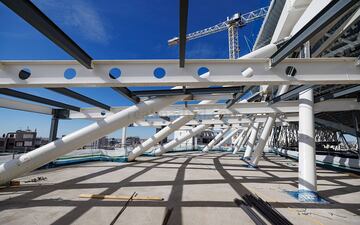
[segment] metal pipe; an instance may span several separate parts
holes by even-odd
[[[230,126],[220,131],[218,135],[216,135],[214,139],[201,151],[206,152],[207,152],[212,149],[215,144],[218,143],[218,142],[224,135],[226,133],[230,130],[231,127]]]
[[[243,157],[246,158],[250,157],[253,149],[254,147],[255,142],[256,138],[259,128],[259,123],[254,123],[254,124],[251,128],[251,133],[249,139],[248,144],[247,146]]]
[[[161,97],[151,100],[146,101],[130,107],[108,117],[67,135],[62,138],[22,155],[18,158],[9,161],[0,165],[0,184],[3,184],[10,181],[10,180],[20,176],[50,162],[63,155],[81,147],[93,140],[99,139],[105,135],[111,133],[136,121],[143,118],[143,117],[159,110],[184,98],[184,96],[174,96],[170,97]]]
[[[298,139],[299,151],[299,187],[298,185],[299,193],[299,197],[301,200],[303,193],[307,198],[312,196],[317,199],[315,192],[317,191],[316,170],[315,153],[315,137],[314,118],[314,114],[313,89],[309,89],[299,94],[299,135]]]
[[[232,137],[238,132],[241,130],[239,129],[233,129],[233,131],[231,132],[225,137],[220,142],[213,147],[215,148],[219,148],[227,141]]]
[[[177,138],[166,144],[155,150],[155,152],[154,152],[156,156],[159,156],[171,150],[183,142],[194,136],[195,136],[201,132],[209,127],[210,126],[206,124],[202,124],[197,126],[191,130],[187,132],[184,136]]]
[[[128,156],[128,161],[132,161],[136,159],[135,158],[139,156],[148,150],[155,145],[168,136],[176,130],[180,128],[192,119],[195,117],[191,115],[192,116],[182,116],[178,118],[162,129],[144,142],[142,143],[130,152]]]

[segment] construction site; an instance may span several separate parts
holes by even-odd
[[[66,32],[30,0],[0,0],[0,6],[20,18],[73,60],[0,60],[0,109],[20,111],[51,117],[49,138],[45,140],[37,137],[37,130],[19,130],[4,134],[0,140],[0,224],[16,225],[21,224],[134,224],[164,225],[211,224],[318,224],[359,224],[360,218],[360,0],[265,0],[262,7],[229,15],[217,24],[210,24],[202,30],[189,30],[189,9],[193,6],[189,0],[178,0],[178,33],[164,41],[171,48],[178,49],[177,59],[119,60],[95,60]],[[228,59],[187,59],[187,43],[195,39],[200,40],[221,32],[228,34]],[[76,91],[78,87],[113,90],[115,97],[120,96],[130,101],[131,105],[110,105]],[[262,23],[248,54],[241,54],[239,31],[256,22]],[[47,90],[93,106],[84,107],[25,92],[27,88]],[[92,121],[89,125],[64,135],[59,135],[59,122]],[[154,128],[155,133],[144,139],[127,135],[133,127]],[[105,138],[116,131],[121,131],[121,138]]]

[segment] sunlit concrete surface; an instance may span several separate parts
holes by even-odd
[[[103,200],[78,198],[80,194],[89,194],[130,195],[135,191],[141,196],[156,196],[163,197],[165,201],[132,201],[115,224],[162,224],[166,208],[174,208],[168,224],[254,224],[244,211],[233,203],[233,199],[250,192],[259,196],[268,202],[290,220],[293,224],[358,224],[360,217],[360,176],[353,174],[317,168],[318,182],[318,193],[330,204],[302,203],[289,195],[284,191],[297,191],[298,183],[297,162],[282,157],[269,154],[260,162],[258,169],[248,168],[246,163],[240,160],[238,156],[221,152],[212,152],[205,154],[198,152],[194,153],[169,153],[159,157],[139,157],[134,163],[96,162],[79,164],[51,169],[38,170],[18,180],[25,181],[38,176],[45,176],[48,180],[35,183],[25,183],[18,187],[8,187],[0,190],[0,224],[109,224],[124,205],[125,201],[113,200]]]

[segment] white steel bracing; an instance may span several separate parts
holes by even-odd
[[[265,102],[243,102],[234,104],[230,109],[224,104],[216,103],[218,104],[199,104],[175,105],[169,106],[157,112],[156,116],[173,116],[198,115],[229,115],[256,114],[268,114],[279,113],[283,114],[292,113],[298,113],[298,101],[288,101],[284,102],[279,102],[270,106]],[[346,98],[348,99],[334,99],[321,102],[315,104],[314,109],[315,113],[326,112],[343,111],[360,110],[360,103],[355,99]],[[84,107],[81,112],[71,111],[70,114],[70,119],[99,119],[120,111],[126,108],[124,107],[113,107],[110,112],[104,112],[103,110],[95,108],[88,109]]]
[[[0,184],[3,184],[17,177],[33,170],[41,166],[54,160],[63,155],[81,147],[92,141],[100,138],[119,129],[119,128],[127,126],[149,114],[153,113],[160,109],[177,101],[182,100],[185,96],[175,96],[171,97],[163,97],[146,101],[130,107],[113,115],[109,116],[104,119],[94,123],[88,126],[76,131],[61,138],[22,155],[18,158],[14,159],[0,165]]]
[[[155,145],[175,131],[179,129],[192,119],[193,119],[194,116],[182,116],[173,121],[168,125],[155,134],[151,137],[142,143],[130,152],[128,156],[128,161],[133,161],[137,157],[141,155]]]
[[[214,60],[188,60],[186,69],[178,68],[178,60],[120,61],[116,60],[112,61],[93,61],[93,69],[91,70],[85,68],[75,61],[0,61],[0,87],[57,87],[80,86],[109,86],[113,87],[126,86],[190,86],[195,87],[217,85],[233,85],[290,84],[294,85],[305,84],[351,84],[360,82],[360,68],[356,66],[357,58],[317,58],[315,59],[286,59],[274,68],[269,67],[270,59],[264,59]],[[109,75],[109,71],[113,68],[119,68],[121,71],[121,76],[115,80]],[[154,70],[159,67],[163,68],[166,74],[163,78],[159,79],[154,76]],[[74,69],[76,73],[75,78],[69,79],[64,77],[64,72],[70,68]],[[205,67],[209,69],[208,76],[204,79],[197,74],[200,67]],[[31,75],[25,80],[20,79],[19,74],[25,68],[31,70]],[[296,76],[287,76],[286,69],[290,66],[294,67],[297,71]],[[253,70],[254,76],[248,77],[242,76],[242,72],[250,67]]]
[[[214,148],[219,148],[224,144],[237,133],[240,131],[240,128],[234,128],[229,134],[222,139],[219,143],[214,146]]]
[[[255,148],[252,156],[250,160],[250,163],[251,165],[256,167],[264,150],[264,148],[268,139],[275,121],[276,115],[277,114],[274,114],[270,115],[265,123],[264,127],[261,134],[257,144]],[[282,86],[280,86],[278,92],[277,91],[277,96],[281,95],[287,92],[289,87],[290,86],[284,85]]]
[[[192,129],[188,131],[187,132],[185,135],[178,138],[175,138],[171,141],[161,146],[157,149],[154,152],[156,156],[159,156],[173,149],[177,146],[189,139],[195,136],[203,131],[209,127],[209,125],[203,124],[201,124]]]
[[[208,145],[201,151],[206,152],[207,152],[211,150],[214,146],[216,144],[220,141],[220,140],[231,128],[229,125],[228,127],[220,131]]]
[[[259,128],[259,123],[257,122],[255,122],[251,128],[251,132],[248,143],[246,147],[245,153],[244,153],[243,157],[246,158],[250,157],[256,140],[257,135]]]
[[[234,141],[233,139],[232,145],[235,146],[239,141],[242,137],[246,131],[248,127],[245,127],[245,129],[241,129],[241,131],[235,139]]]
[[[246,132],[243,132],[241,137],[235,145],[234,147],[233,154],[236,154],[240,149],[243,144],[247,139],[249,134],[250,134],[251,128],[251,127],[253,124],[253,122],[251,122],[248,127],[247,126]]]

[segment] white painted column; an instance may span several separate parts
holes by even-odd
[[[251,158],[250,163],[252,166],[256,167],[259,161],[264,150],[264,148],[271,132],[273,126],[275,122],[276,116],[277,115],[273,114],[268,117],[265,123],[264,127],[257,145],[256,146],[254,150],[253,155]],[[287,85],[281,85],[277,93],[277,96],[281,95],[287,92],[289,88],[289,86]]]
[[[251,158],[250,164],[254,166],[257,166],[258,162],[260,159],[262,154],[268,138],[270,134],[271,130],[275,120],[275,115],[272,115],[268,117],[266,121],[262,132],[257,145],[256,145],[255,149]]]
[[[207,152],[212,149],[215,144],[219,142],[219,141],[224,135],[226,133],[232,128],[230,126],[220,131],[210,143],[201,151],[206,152]]]
[[[127,131],[127,127],[123,127],[122,130],[122,134],[121,147],[124,148],[125,148],[126,143]]]
[[[237,137],[232,143],[232,145],[234,145],[235,146],[239,141],[244,133],[245,131],[246,133],[246,129],[243,129]]]
[[[299,94],[299,130],[298,134],[299,156],[299,199],[301,194],[305,194],[307,198],[312,196],[317,197],[316,193],[317,189],[316,170],[316,163],[315,159],[316,155],[315,148],[315,143],[314,112],[313,89],[309,89]]]
[[[252,125],[251,123],[248,128],[245,130],[247,131],[243,130],[246,132],[243,132],[241,137],[237,143],[235,145],[234,149],[233,154],[236,154],[239,150],[242,144],[246,138],[246,137],[249,133],[250,132],[250,128]]]
[[[259,123],[257,121],[256,124],[255,122],[251,128],[251,133],[249,138],[248,145],[247,144],[246,149],[243,157],[246,158],[250,157],[253,149],[254,147],[255,142],[257,135],[259,127]]]
[[[169,97],[161,97],[143,102],[130,107],[103,119],[54,141],[32,151],[22,155],[18,158],[9,161],[0,165],[0,184],[3,184],[10,181],[10,180],[20,176],[56,159],[61,156],[81,147],[90,142],[104,136],[141,119],[145,116],[158,111],[163,108],[178,101],[183,99],[184,96],[173,96]]]
[[[217,144],[213,147],[215,148],[219,148],[227,141],[237,133],[240,129],[233,129],[233,131],[231,131],[228,135],[223,138],[223,140],[222,140]]]
[[[203,124],[196,126],[196,127],[189,131],[183,136],[178,138],[176,138],[170,142],[167,143],[161,146],[159,147],[161,148],[156,149],[154,153],[155,153],[156,156],[159,156],[171,150],[183,142],[194,136],[195,136],[200,133],[204,130],[208,128],[210,126],[207,124]]]
[[[141,155],[155,145],[168,136],[176,130],[177,130],[183,126],[192,119],[194,118],[193,114],[188,116],[182,116],[178,118],[173,121],[167,126],[162,129],[144,142],[131,151],[128,156],[128,161],[132,161],[137,157]]]

